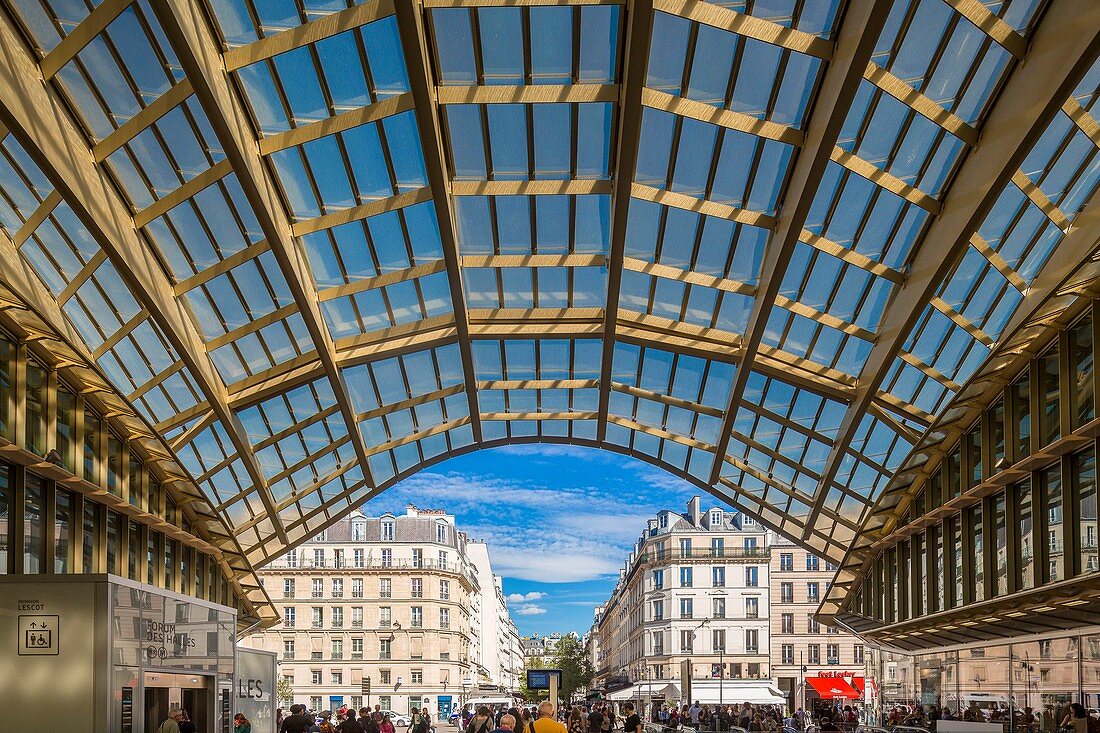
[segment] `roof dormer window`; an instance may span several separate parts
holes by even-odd
[[[352,526],[353,541],[365,541],[366,537],[366,523],[361,521],[355,521]]]
[[[395,533],[395,522],[391,519],[383,519],[381,523],[381,540],[390,542],[394,541]]]
[[[712,510],[710,513],[710,518],[709,522],[711,526],[720,526],[722,523],[722,512],[719,510]]]
[[[667,512],[662,512],[659,516],[659,528],[668,528],[668,516]]]

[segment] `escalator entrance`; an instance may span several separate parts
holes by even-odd
[[[145,733],[154,733],[162,722],[166,720],[170,709],[177,707],[186,711],[190,719],[195,722],[197,731],[214,731],[213,713],[215,708],[214,687],[214,678],[204,675],[146,671],[144,675],[145,715]]]

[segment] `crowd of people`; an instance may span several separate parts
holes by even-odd
[[[890,729],[911,727],[935,731],[939,721],[956,721],[990,723],[1001,723],[1005,728],[1024,733],[1100,733],[1100,718],[1090,715],[1081,703],[1068,703],[1063,706],[1049,705],[1040,710],[1029,707],[1011,709],[1004,707],[981,708],[973,704],[957,711],[949,706],[931,705],[894,706],[882,714],[882,726]]]
[[[372,709],[364,706],[358,710],[344,706],[335,711],[326,710],[318,712],[310,711],[302,703],[290,706],[289,715],[284,716],[281,708],[277,711],[276,722],[278,733],[397,733],[392,717],[382,711],[378,704]],[[399,733],[433,733],[432,716],[427,708],[412,708],[409,727]]]

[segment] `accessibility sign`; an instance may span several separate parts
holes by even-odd
[[[59,617],[55,615],[19,615],[18,620],[18,656],[59,655]]]

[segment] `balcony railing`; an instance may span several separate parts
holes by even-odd
[[[363,626],[363,621],[361,620],[352,620],[351,625],[354,628],[362,628]]]
[[[311,627],[315,629],[319,629],[323,628],[323,624],[321,621],[315,620],[311,623]]]
[[[352,651],[350,657],[351,660],[363,660],[363,652],[358,652]]]
[[[295,594],[294,595],[294,591],[288,591],[284,590],[283,595],[284,598],[293,598]]]
[[[365,596],[364,595],[363,591],[359,590],[360,591],[356,591],[352,590],[351,597],[354,599],[361,599]]]
[[[323,658],[321,652],[313,651],[315,652],[311,652],[310,659],[313,660],[320,660]]]
[[[324,594],[323,595],[323,591],[319,590],[313,590],[311,593],[311,597],[314,598],[322,598]]]
[[[335,618],[332,622],[332,627],[335,628],[342,628],[344,624],[342,620],[335,620]]]
[[[727,548],[723,549],[705,548],[694,548],[690,550],[676,549],[643,553],[638,557],[638,562],[645,564],[657,562],[667,562],[681,560],[713,560],[718,558],[729,560],[758,560],[765,561],[769,559],[772,551],[768,548]]]
[[[282,659],[287,660],[292,660],[296,657],[293,652],[284,651],[282,654]]]
[[[332,657],[330,657],[334,660],[342,660],[343,658],[343,652],[341,651],[333,651],[332,653]]]

